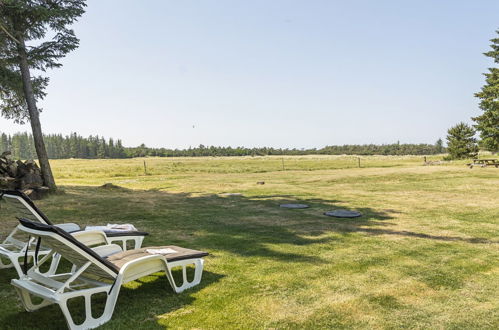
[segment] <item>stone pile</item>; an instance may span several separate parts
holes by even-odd
[[[441,165],[444,163],[441,161],[425,161],[423,165],[426,166]]]
[[[35,161],[31,160],[22,161],[20,160],[13,160],[10,150],[0,154],[0,189],[17,190],[23,191],[25,193],[33,199],[38,199],[48,192],[49,188],[44,186],[40,168],[38,166]]]

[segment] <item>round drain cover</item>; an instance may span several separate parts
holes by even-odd
[[[280,207],[282,208],[299,209],[309,208],[309,205],[303,204],[295,204],[291,203],[289,204],[281,204]]]
[[[353,218],[362,216],[362,214],[360,212],[347,210],[341,209],[337,210],[336,210],[325,212],[324,215],[335,217],[344,218]]]

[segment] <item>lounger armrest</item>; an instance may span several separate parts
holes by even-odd
[[[55,226],[64,230],[67,232],[71,233],[72,232],[78,231],[81,229],[80,226],[74,223],[63,223],[61,224],[56,224]]]
[[[71,233],[72,236],[76,239],[82,243],[87,246],[106,245],[110,244],[105,233],[103,231],[99,230],[91,230],[87,231],[79,231]]]
[[[163,255],[151,255],[149,256],[145,256],[128,262],[123,265],[120,269],[118,276],[122,278],[123,282],[121,283],[126,283],[137,279],[144,276],[150,275],[156,272],[165,271],[167,270],[167,262]]]

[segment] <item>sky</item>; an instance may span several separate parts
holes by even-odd
[[[445,139],[447,129],[460,121],[471,123],[470,117],[479,115],[478,101],[474,96],[484,83],[483,73],[494,63],[482,53],[489,50],[490,41],[499,27],[499,0],[404,1],[238,0],[89,0],[86,12],[73,27],[80,40],[80,47],[62,61],[64,67],[48,72],[50,82],[45,100],[40,101],[42,127],[45,133],[95,135],[122,139],[124,146],[136,146],[143,143],[151,147],[183,148],[200,145],[300,148],[322,147],[328,145],[383,143],[433,143],[439,138]],[[21,126],[0,118],[0,131],[10,133],[30,130],[28,125]]]

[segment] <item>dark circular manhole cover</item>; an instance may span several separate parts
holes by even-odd
[[[336,210],[325,212],[324,215],[335,217],[344,218],[353,218],[362,216],[362,214],[360,212],[347,210],[341,209],[337,210]]]
[[[295,204],[291,203],[289,204],[281,204],[280,207],[282,208],[299,209],[309,208],[309,205],[303,204]]]

